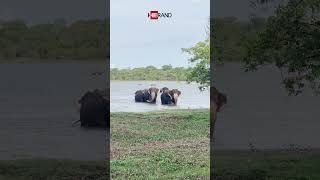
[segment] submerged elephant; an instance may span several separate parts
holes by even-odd
[[[166,88],[162,88],[161,93],[162,91],[161,97],[161,101],[162,105],[177,105],[177,103],[178,99],[181,94],[181,93],[178,89],[174,89],[170,90],[169,89],[165,87]]]
[[[155,88],[148,88],[150,89],[139,90],[135,92],[135,102],[143,102],[152,103],[156,103],[157,95],[158,95],[159,89]]]
[[[81,123],[81,127],[99,127],[108,128],[110,127],[109,114],[109,105],[108,94],[108,90],[99,90],[97,89],[93,91],[89,91],[84,94],[78,102],[80,105],[80,120],[74,123],[80,122]]]

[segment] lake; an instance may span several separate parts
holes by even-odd
[[[78,126],[72,128],[71,124],[75,121],[79,119],[79,114],[77,104],[78,99],[88,90],[98,88],[106,88],[107,84],[107,74],[105,73],[101,76],[92,76],[92,72],[104,72],[106,68],[104,63],[91,64],[85,63],[58,63],[56,64],[0,64],[0,120],[1,124],[0,129],[0,159],[51,158],[57,158],[83,160],[104,160],[107,156],[107,133],[105,130],[89,129],[84,129]]]
[[[88,90],[98,88],[107,88],[107,74],[105,73],[101,76],[92,76],[92,72],[103,72],[106,68],[103,64],[67,63],[55,64],[0,64],[0,145],[0,159],[51,158],[86,160],[104,160],[107,156],[107,134],[106,130],[86,129],[70,126],[73,122],[79,119],[79,114],[77,110],[77,100]],[[231,63],[216,68],[214,80],[218,89],[227,94],[228,98],[228,104],[219,115],[215,131],[215,149],[247,149],[251,143],[258,148],[283,148],[293,144],[299,146],[320,148],[320,142],[317,138],[320,134],[319,128],[320,124],[320,96],[314,96],[309,90],[297,97],[289,97],[281,84],[280,73],[274,67],[268,67],[256,72],[244,73],[239,63]],[[200,92],[195,84],[188,85],[184,82],[129,82],[111,81],[111,112],[123,111],[140,112],[159,110],[167,108],[207,108],[209,101],[209,91]],[[177,88],[181,90],[182,94],[177,107],[161,106],[159,97],[157,105],[134,103],[134,92],[139,89],[148,88],[152,83],[159,87],[166,86],[170,88]]]
[[[141,112],[154,111],[168,109],[186,109],[209,108],[210,106],[210,92],[207,90],[200,92],[197,84],[187,84],[186,82],[168,81],[111,81],[110,86],[110,94],[111,112]],[[181,95],[179,98],[177,106],[167,106],[161,105],[160,92],[158,95],[156,104],[140,103],[136,103],[134,99],[135,93],[138,90],[149,88],[150,87],[156,87],[160,89],[163,87],[167,87],[170,89],[178,89],[181,91]]]

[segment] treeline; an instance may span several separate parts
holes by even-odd
[[[190,68],[178,67],[173,68],[171,65],[165,65],[161,67],[163,68],[157,68],[153,66],[141,67],[142,68],[124,69],[119,69],[115,68],[111,69],[110,79],[113,80],[129,80],[127,81],[134,80],[150,80],[155,81],[159,80],[174,81],[186,81],[187,79],[187,75],[190,71],[191,69]]]
[[[266,23],[266,19],[262,18],[253,18],[249,20],[245,21],[244,20],[240,20],[234,17],[226,17],[224,18],[212,18],[210,23],[211,29],[210,27],[211,34],[210,32],[211,38],[211,50],[212,56],[216,62],[220,63],[228,61],[242,61],[246,53],[246,48],[248,45],[247,43],[251,42],[252,40],[257,38],[258,32],[261,32],[265,27]]]
[[[109,24],[106,19],[86,20],[81,20],[68,24],[63,19],[57,20],[51,23],[28,26],[25,22],[17,20],[13,21],[0,21],[0,60],[25,59],[71,59],[82,60],[105,59],[109,54]]]

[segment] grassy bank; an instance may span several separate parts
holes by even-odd
[[[82,161],[60,160],[36,159],[31,159],[29,160],[20,160],[4,161],[0,161],[0,180],[62,180],[96,180],[106,180],[109,176],[106,170],[107,162],[90,162]]]
[[[315,180],[320,179],[320,150],[313,150],[301,151],[260,151],[256,152],[242,151],[216,151],[214,159],[214,172],[215,180]]]
[[[290,152],[268,151],[255,152],[241,151],[215,151],[215,159],[214,180],[316,180],[320,179],[320,150],[312,150],[304,152]],[[54,160],[35,159],[31,160],[0,161],[0,180],[40,180],[44,179],[57,180],[105,180],[108,176],[105,162],[90,162],[80,161]],[[157,153],[144,156],[133,155],[125,157],[126,161],[117,161],[113,160],[113,167],[111,168],[123,173],[122,179],[127,179],[123,174],[132,172],[132,179],[140,179],[137,174],[149,174],[148,178],[152,179],[151,175],[160,170],[165,170],[169,173],[176,174],[172,178],[177,176],[184,177],[192,170],[196,172],[191,163],[198,164],[201,157],[195,158],[196,154],[192,155],[188,158],[190,162],[184,165],[177,163],[185,161],[186,157],[179,153],[177,157],[173,157],[168,153],[161,152],[161,154]],[[152,177],[155,179],[170,179],[170,175],[162,174],[160,178]],[[120,175],[113,179],[121,179]],[[146,162],[154,164],[145,165]],[[185,171],[177,171],[185,168]],[[203,179],[209,179],[205,175]],[[197,159],[197,161],[191,161]]]
[[[112,179],[209,179],[209,110],[176,110],[174,111],[164,111],[144,113],[111,113],[111,122],[112,134],[111,173]],[[214,164],[214,180],[315,180],[320,179],[320,150],[302,149],[289,149],[285,151],[263,151],[259,150],[251,151],[215,151]],[[0,180],[23,180],[43,179],[60,180],[89,180],[93,179],[98,180],[107,179],[108,175],[106,162],[95,162],[60,160],[33,159],[28,160],[0,161]]]
[[[180,178],[185,179],[209,179],[209,110],[178,110],[173,111],[165,111],[145,113],[111,113],[112,140],[112,148],[111,175],[113,179],[148,179],[176,179]]]

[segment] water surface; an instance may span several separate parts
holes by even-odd
[[[110,87],[111,112],[141,112],[154,111],[166,109],[187,109],[206,108],[210,108],[210,92],[207,90],[200,92],[197,84],[188,84],[182,81],[181,82],[173,81],[111,81]],[[163,87],[167,87],[170,89],[179,89],[182,93],[179,98],[177,106],[169,106],[161,105],[160,94],[158,94],[157,100],[157,104],[140,103],[136,103],[134,99],[135,93],[137,90],[146,89],[150,87],[156,87],[160,89]]]
[[[102,64],[79,64],[74,63],[70,64],[0,64],[0,120],[1,124],[0,129],[0,159],[37,158],[56,158],[86,160],[102,160],[106,158],[107,146],[106,136],[107,132],[103,130],[84,129],[79,127],[72,127],[71,125],[74,121],[79,119],[77,103],[78,99],[88,90],[98,88],[106,88],[107,82],[106,72],[101,76],[91,76],[92,72],[101,71],[105,71],[106,67]]]

